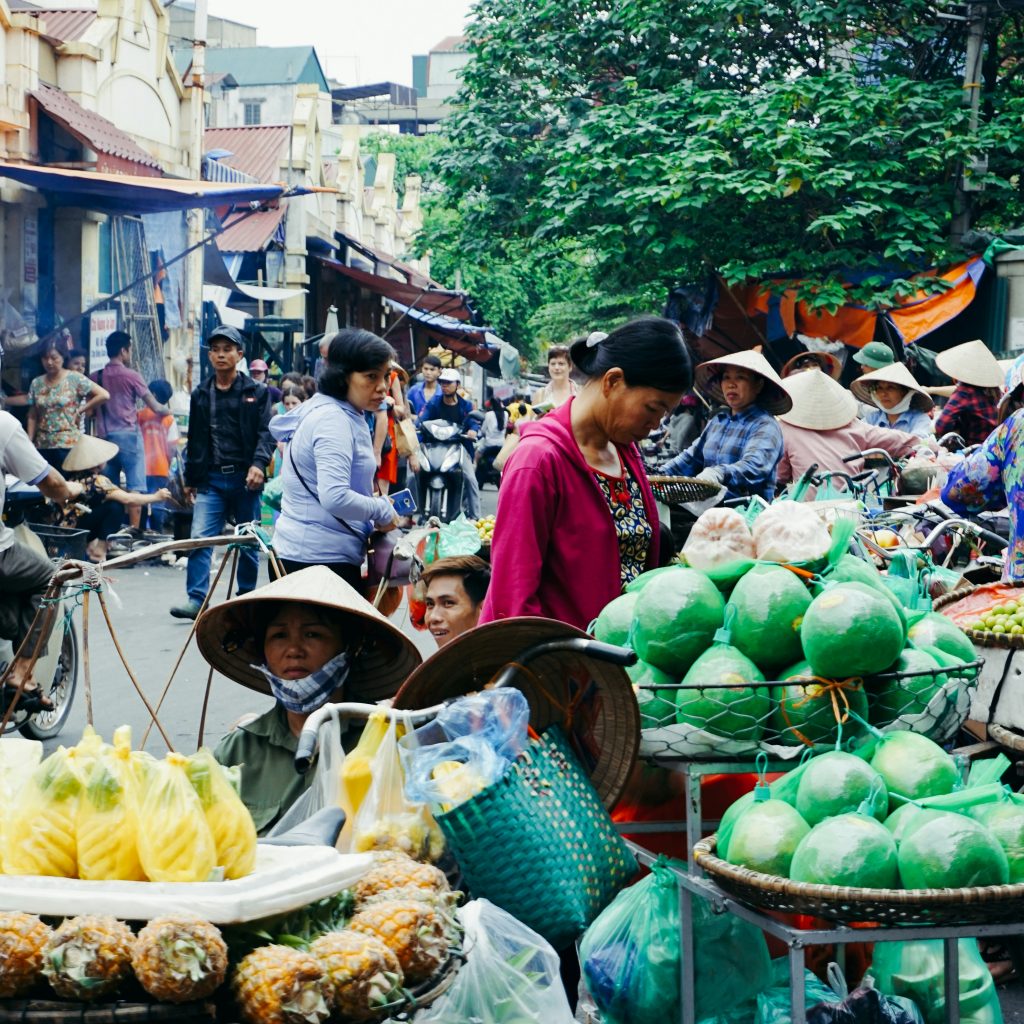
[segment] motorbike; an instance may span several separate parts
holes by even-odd
[[[426,518],[435,517],[445,524],[456,518],[461,511],[464,483],[462,462],[464,449],[463,444],[464,436],[459,425],[445,420],[438,419],[425,421],[421,425],[419,488],[422,515]]]

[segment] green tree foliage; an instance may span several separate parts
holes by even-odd
[[[460,109],[447,123],[450,145],[440,154],[443,182],[460,216],[451,236],[464,263],[491,250],[496,239],[519,259],[538,250],[572,252],[577,272],[574,295],[649,296],[715,267],[731,282],[777,275],[803,280],[802,297],[820,306],[836,306],[844,297],[883,305],[907,286],[869,275],[849,294],[839,286],[846,272],[886,266],[907,274],[963,255],[949,239],[961,166],[980,153],[989,159],[984,191],[973,193],[973,225],[998,229],[1021,221],[1024,206],[1017,176],[1024,98],[1020,77],[1024,14],[1018,4],[994,5],[987,24],[984,101],[978,128],[972,131],[962,88],[967,22],[941,15],[963,13],[965,5],[933,0],[635,0],[477,0],[468,34],[472,60],[464,72]]]

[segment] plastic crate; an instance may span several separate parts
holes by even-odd
[[[82,560],[87,560],[87,551],[88,531],[83,529],[63,527],[29,522],[28,526],[41,540],[50,558],[68,558]]]

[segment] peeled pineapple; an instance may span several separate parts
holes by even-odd
[[[187,775],[188,759],[179,754],[169,753],[164,760],[155,764],[149,772],[144,791],[139,800],[138,852],[143,869],[150,880],[158,882],[193,882],[207,880],[217,863],[215,843],[198,797]]]
[[[97,1000],[113,992],[130,975],[132,949],[134,938],[128,926],[114,918],[89,915],[66,920],[53,931],[43,950],[43,972],[57,996],[78,1001]]]
[[[393,856],[376,864],[353,886],[353,893],[358,904],[379,893],[401,888],[418,889],[430,892],[447,892],[450,888],[445,873],[432,865],[418,862],[403,856]]]
[[[202,807],[215,844],[217,864],[223,868],[226,879],[241,878],[251,873],[255,865],[257,846],[257,833],[252,817],[209,749],[203,748],[188,759],[188,774]]]
[[[408,900],[391,900],[368,906],[355,915],[348,924],[348,929],[377,937],[397,956],[407,983],[414,984],[426,980],[444,964],[448,954],[445,924],[441,914],[423,902]]]
[[[76,822],[82,783],[67,749],[61,746],[38,766],[31,778],[14,801],[5,829],[4,870],[8,875],[41,875],[74,878],[77,874]]]
[[[403,980],[402,971],[396,955],[378,939],[370,935],[345,930],[322,935],[310,945],[310,952],[323,964],[331,984],[330,1003],[333,1010],[347,1020],[364,1021],[374,1019],[382,1007],[400,997]]]
[[[149,994],[159,1001],[178,1003],[204,999],[212,994],[225,979],[228,963],[228,950],[219,930],[207,921],[188,917],[167,917],[151,921],[139,932],[133,947],[131,961],[136,978]]]
[[[243,1018],[250,1024],[319,1024],[331,1016],[327,1001],[331,987],[324,968],[318,959],[311,954],[284,945],[272,945],[258,948],[243,958],[236,967],[232,982],[233,991]]]
[[[147,879],[138,856],[137,839],[137,813],[131,793],[132,756],[130,727],[124,726],[115,733],[113,746],[101,750],[94,760],[80,800],[77,823],[77,852],[79,877],[84,879],[141,881]]]
[[[40,978],[43,965],[43,951],[52,930],[36,916],[18,912],[0,913],[0,998],[13,998],[25,994]]]
[[[416,860],[435,861],[444,853],[444,838],[435,822],[425,807],[420,806],[392,814],[383,815],[368,825],[362,825],[357,821],[354,826],[352,847],[354,852],[364,852],[377,850],[400,852]]]

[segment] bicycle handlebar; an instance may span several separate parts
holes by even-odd
[[[894,461],[889,453],[883,449],[877,448],[870,448],[847,456],[842,459],[843,463],[848,463],[874,456],[878,456],[884,459],[893,470],[899,470],[898,464]]]

